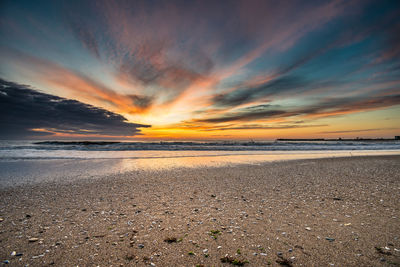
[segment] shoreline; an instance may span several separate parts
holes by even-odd
[[[400,156],[360,156],[343,158],[305,159],[265,163],[258,165],[247,164],[224,167],[180,168],[170,170],[136,171],[111,175],[96,179],[84,179],[66,183],[52,182],[6,188],[0,189],[1,208],[0,261],[8,260],[12,266],[35,265],[76,266],[96,265],[105,266],[135,265],[142,266],[195,266],[200,263],[206,266],[231,266],[221,262],[221,258],[249,261],[245,266],[280,266],[280,261],[287,260],[294,266],[389,266],[400,261],[400,203]],[[13,251],[22,256],[12,256]]]
[[[271,151],[266,154],[261,153],[211,154],[197,154],[193,151],[186,155],[174,154],[168,156],[160,157],[114,158],[99,158],[81,159],[77,158],[67,159],[4,159],[0,160],[0,183],[1,187],[12,187],[18,185],[24,185],[35,184],[44,182],[71,181],[90,178],[92,180],[117,173],[125,173],[141,171],[166,171],[176,169],[187,168],[191,169],[202,168],[234,167],[244,165],[261,165],[272,162],[286,162],[300,160],[325,158],[360,157],[367,157],[391,155],[393,156],[400,155],[400,150],[384,150],[380,151],[282,151]]]

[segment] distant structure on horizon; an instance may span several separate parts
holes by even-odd
[[[278,141],[387,141],[400,140],[400,136],[394,136],[394,138],[393,139],[389,138],[359,138],[361,137],[353,138],[347,138],[349,139],[338,137],[340,138],[334,139],[315,138],[313,139],[293,139],[279,138],[275,140]]]

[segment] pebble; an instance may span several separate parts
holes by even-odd
[[[2,218],[0,218],[0,222],[3,222],[5,220]]]
[[[205,249],[204,248],[203,253],[208,253],[208,249]]]
[[[281,252],[277,252],[278,257],[279,256],[282,256],[284,254]]]
[[[218,246],[217,249],[221,249],[222,247],[223,246]]]
[[[293,249],[289,249],[288,252],[293,252]]]
[[[155,264],[151,262],[150,265],[153,266],[157,266]]]
[[[143,247],[144,249],[144,245],[142,244],[138,244],[138,247],[142,249]]]
[[[39,240],[38,238],[31,238],[27,241],[31,242],[35,242]]]
[[[13,251],[11,254],[11,256],[15,256],[16,255],[16,251]]]
[[[267,256],[267,254],[265,253],[260,253],[261,256]]]
[[[336,240],[334,238],[326,237],[325,239],[329,241],[330,242],[332,242]]]
[[[306,227],[304,228],[308,231],[311,231],[311,228],[310,227]]]

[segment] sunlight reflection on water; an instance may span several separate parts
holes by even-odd
[[[257,165],[266,162],[300,159],[310,159],[334,157],[374,155],[400,155],[400,150],[395,150],[391,151],[284,151],[269,151],[262,154],[249,152],[231,155],[220,155],[216,154],[211,156],[200,155],[194,156],[186,156],[183,152],[182,156],[151,158],[102,159],[44,159],[22,160],[0,160],[0,185],[4,187],[28,183],[33,183],[53,181],[71,181],[89,178],[91,179],[107,175],[123,173],[131,171],[155,171],[179,168],[213,167],[230,166],[241,164],[253,164]]]

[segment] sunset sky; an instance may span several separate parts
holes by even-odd
[[[1,138],[42,139],[97,139],[163,140],[181,139],[186,140],[216,139],[267,140],[282,138],[392,137],[400,134],[400,1],[340,1],[140,1],[0,1],[0,116]]]

